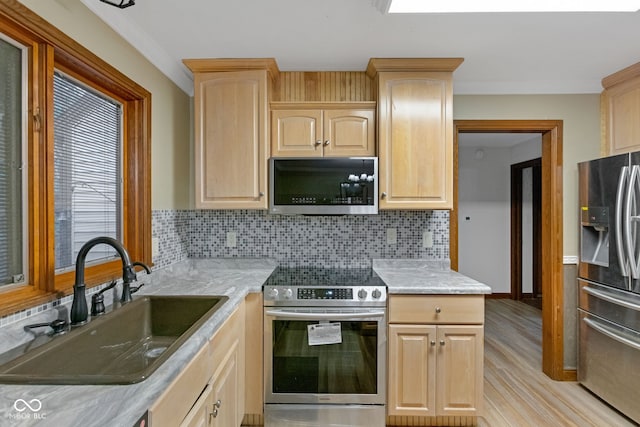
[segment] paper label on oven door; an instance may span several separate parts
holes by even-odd
[[[308,345],[310,346],[342,343],[341,323],[337,322],[335,323],[329,323],[311,324],[307,326],[308,332]]]

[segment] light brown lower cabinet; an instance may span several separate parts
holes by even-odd
[[[184,420],[181,424],[181,427],[205,427],[210,425],[209,420],[211,408],[211,403],[213,399],[213,388],[211,384],[208,384]]]
[[[222,367],[212,379],[181,424],[180,427],[214,427],[239,426],[242,420],[242,416],[239,412],[238,404],[239,400],[238,389],[238,370],[239,366],[238,355],[238,343],[236,342],[223,363]]]
[[[460,416],[465,417],[481,415],[483,402],[484,296],[468,297],[462,296],[395,296],[390,296],[388,352],[388,416]],[[461,304],[466,307],[460,317],[456,316]],[[456,318],[460,319],[460,324],[456,324]],[[458,305],[455,298],[461,298]],[[403,323],[394,323],[401,319]]]
[[[244,413],[245,375],[244,364],[245,342],[245,306],[244,301],[224,323],[210,340],[179,375],[149,410],[150,420],[152,427],[174,426],[195,427],[231,427],[240,426]]]

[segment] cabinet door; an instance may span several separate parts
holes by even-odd
[[[324,123],[323,142],[324,156],[331,157],[368,156],[375,156],[375,135],[374,118],[375,114],[373,110],[324,110]]]
[[[213,391],[212,385],[208,385],[205,389],[179,427],[208,427],[211,419],[213,406],[212,407]]]
[[[243,71],[235,72],[195,73],[195,167],[196,207],[215,209],[268,209],[266,196],[268,143],[267,136],[268,119],[267,86],[267,71]]]
[[[271,121],[272,133],[271,138],[272,156],[277,157],[318,157],[322,156],[322,114],[321,110],[273,110]]]
[[[479,415],[483,402],[483,325],[462,326],[450,325],[446,326],[439,326],[437,335],[438,359],[437,380],[438,388],[436,402],[438,415],[461,416],[470,416]]]
[[[213,372],[210,357],[209,346],[204,346],[176,378],[166,389],[160,397],[149,409],[150,423],[155,427],[173,427],[180,424],[186,417],[191,415],[191,411],[195,402],[199,401],[199,397],[208,386],[208,382]]]
[[[640,78],[636,78],[627,82],[621,83],[605,91],[603,95],[606,111],[605,121],[606,125],[605,131],[609,146],[609,154],[615,154],[631,152],[640,150]]]
[[[380,186],[380,209],[451,209],[453,188],[453,144],[452,89],[451,73],[427,72],[383,72],[378,75],[379,88],[378,143]]]
[[[394,416],[411,415],[435,416],[436,366],[436,327],[429,325],[399,325],[391,324],[389,328],[389,348],[388,357],[389,361],[388,386],[388,415]]]
[[[214,376],[212,388],[213,403],[213,407],[211,419],[212,420],[211,427],[233,427],[240,426],[243,414],[239,413],[238,405],[239,397],[238,389],[240,378],[239,374],[238,347],[238,340],[230,350],[227,357],[223,363],[222,367]]]

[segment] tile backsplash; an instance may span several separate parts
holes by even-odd
[[[372,258],[424,258],[449,259],[449,211],[382,211],[377,215],[323,216],[291,216],[271,215],[264,211],[242,210],[217,211],[205,210],[157,210],[152,212],[152,237],[159,239],[159,253],[153,258],[154,270],[190,258],[266,257],[275,259],[280,265],[291,266],[371,267]],[[44,304],[0,317],[0,328],[71,302],[72,296],[67,296]],[[433,243],[432,248],[422,248],[423,231],[431,231]],[[396,244],[388,244],[386,232],[390,227],[396,230],[397,240]],[[227,247],[227,233],[235,233],[236,247]],[[86,291],[89,295],[105,287],[106,283]]]
[[[321,216],[295,216],[271,215],[264,211],[242,210],[195,210],[175,211],[153,211],[153,236],[159,239],[160,253],[153,259],[156,267],[162,267],[189,257],[268,257],[277,260],[281,265],[292,266],[310,265],[352,267],[370,267],[372,258],[449,258],[449,211],[382,211],[377,215]],[[423,248],[423,231],[431,231],[433,239],[432,248]],[[389,228],[396,229],[397,243],[388,245],[386,233]],[[236,247],[227,247],[227,233],[235,233]]]

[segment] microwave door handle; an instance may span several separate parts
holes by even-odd
[[[623,210],[625,190],[627,183],[629,174],[629,170],[628,166],[623,166],[620,171],[616,195],[615,210],[615,234],[617,254],[621,273],[624,277],[628,277],[629,273],[628,268],[628,263],[629,257],[624,248],[625,245],[623,241]]]
[[[306,312],[282,310],[267,310],[264,314],[276,317],[285,318],[291,318],[307,320],[327,320],[350,319],[365,318],[380,317],[384,317],[385,313],[384,311],[370,311],[349,313],[339,312],[330,313],[324,312]]]
[[[625,225],[624,236],[631,274],[632,279],[637,279],[639,274],[638,271],[638,264],[636,260],[636,252],[635,248],[636,238],[635,234],[636,226],[635,221],[638,217],[634,217],[632,222],[632,208],[636,208],[636,191],[638,184],[638,173],[640,166],[636,165],[633,165],[631,171],[631,175],[627,189],[624,213],[624,221]]]

